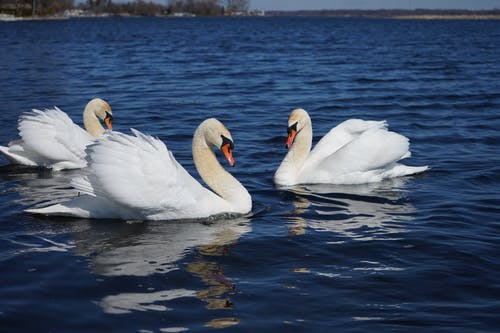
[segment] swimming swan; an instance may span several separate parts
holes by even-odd
[[[40,166],[57,170],[82,168],[86,166],[85,155],[85,149],[93,140],[102,136],[104,129],[98,119],[102,119],[108,129],[112,130],[112,111],[108,103],[101,99],[97,98],[90,101],[86,106],[83,113],[84,130],[74,123],[65,112],[56,107],[42,111],[35,109],[22,115],[19,120],[18,128],[21,139],[9,143],[8,147],[0,146],[0,150],[11,163],[32,166]]]
[[[213,145],[220,148],[231,166],[235,165],[232,153],[234,146],[231,134],[220,121],[213,118],[203,121],[195,131],[192,144],[192,152],[195,166],[201,177],[213,192],[203,186],[196,180],[178,163],[162,141],[132,129],[134,136],[115,132],[108,133],[105,139],[97,141],[88,147],[87,153],[89,176],[75,179],[71,184],[83,195],[68,202],[38,209],[28,209],[27,212],[48,215],[71,216],[85,218],[112,218],[128,220],[159,220],[202,219],[221,214],[243,215],[250,212],[252,205],[250,194],[235,178],[220,165],[213,150]]]
[[[288,137],[285,146],[290,149],[274,175],[274,181],[277,185],[316,184],[324,183],[337,184],[360,184],[380,181],[384,179],[408,175],[423,172],[429,168],[426,166],[416,167],[404,165],[396,162],[412,155],[409,151],[409,140],[404,136],[387,130],[387,123],[383,121],[366,121],[358,119],[351,119],[343,122],[332,129],[318,142],[314,149],[310,151],[312,144],[312,124],[308,113],[302,109],[296,109],[291,112],[288,121]]]

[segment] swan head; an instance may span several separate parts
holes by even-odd
[[[310,118],[307,112],[303,109],[294,109],[291,113],[288,120],[288,126],[287,131],[288,135],[285,147],[289,149],[294,142],[296,135],[306,126],[310,126],[311,122]]]
[[[106,126],[109,130],[112,130],[112,111],[110,106],[107,102],[102,99],[98,98],[93,98],[87,105],[85,109],[87,110],[87,109],[97,117],[102,120],[103,120]]]
[[[204,134],[207,144],[216,146],[218,148],[222,151],[230,166],[234,166],[235,162],[232,153],[234,149],[234,143],[231,134],[227,128],[218,120],[214,118],[210,118],[201,123],[199,128],[201,128],[204,130]]]

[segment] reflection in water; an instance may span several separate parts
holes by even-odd
[[[91,229],[75,234],[75,253],[90,257],[90,266],[94,273],[105,276],[146,276],[158,273],[167,273],[178,268],[176,262],[183,258],[187,253],[196,248],[205,255],[204,248],[209,247],[213,249],[218,248],[222,252],[229,245],[234,242],[242,235],[251,230],[248,219],[241,218],[233,220],[223,220],[208,224],[193,222],[161,222],[127,223],[123,222],[98,224],[98,220]]]
[[[192,263],[188,264],[187,270],[202,279],[202,280],[209,288],[202,290],[197,293],[197,297],[207,303],[207,309],[228,309],[234,307],[230,299],[223,296],[229,292],[233,292],[236,288],[229,278],[225,276],[220,266],[215,262],[197,261]]]
[[[78,170],[54,171],[47,169],[13,165],[8,165],[0,167],[0,177],[6,183],[3,185],[8,187],[5,192],[14,192],[20,195],[19,199],[12,201],[25,206],[39,206],[66,201],[78,195],[77,191],[73,189],[70,185],[71,180],[76,177],[85,175],[87,171],[79,169]]]
[[[97,274],[105,276],[148,276],[154,274],[163,274],[183,268],[177,263],[193,250],[197,250],[196,260],[187,264],[187,271],[200,278],[208,288],[198,291],[188,290],[167,290],[151,293],[124,293],[105,297],[99,304],[109,313],[125,313],[132,310],[168,310],[168,308],[155,303],[181,297],[197,297],[206,303],[208,309],[223,309],[232,307],[232,303],[227,294],[235,289],[229,278],[225,277],[219,264],[206,258],[223,255],[227,253],[230,246],[234,245],[237,239],[251,230],[248,219],[242,218],[234,220],[219,221],[209,224],[193,222],[168,222],[122,223],[123,229],[114,225],[113,232],[96,226],[76,235],[74,252],[89,257],[91,270]]]
[[[232,308],[232,302],[226,295],[236,289],[230,278],[225,276],[220,265],[214,260],[207,259],[227,255],[240,237],[252,229],[248,218],[242,217],[236,219],[222,220],[206,223],[182,221],[172,222],[153,221],[141,222],[105,221],[73,219],[57,219],[63,221],[70,221],[63,230],[73,238],[63,250],[70,250],[78,255],[87,257],[90,270],[96,274],[109,277],[126,276],[144,277],[156,274],[165,274],[182,268],[178,262],[195,251],[194,261],[186,264],[187,271],[200,278],[207,287],[203,290],[176,289],[142,293],[128,292],[106,296],[98,303],[106,313],[121,314],[137,311],[165,311],[170,309],[163,302],[183,297],[197,297],[206,303],[208,309],[225,309]],[[16,169],[11,168],[0,174],[10,182],[9,186],[22,197],[18,201],[24,205],[36,205],[65,200],[78,194],[68,186],[70,180],[83,171],[53,173],[42,169]],[[212,320],[208,325],[221,327],[239,322],[236,318]],[[54,245],[48,239],[44,247],[49,251]],[[31,250],[27,243],[27,251]]]
[[[116,295],[111,295],[104,298],[98,303],[103,309],[105,313],[114,314],[125,314],[134,311],[167,311],[172,309],[166,307],[166,306],[155,304],[155,302],[166,301],[184,297],[192,297],[196,296],[194,291],[183,289],[175,289],[171,290],[166,290],[157,292],[145,293],[124,293]]]
[[[240,320],[237,318],[217,318],[219,319],[215,319],[205,324],[207,325],[204,325],[208,327],[219,328],[225,328],[233,326],[239,324]]]
[[[299,235],[307,232],[307,228],[311,228],[317,231],[325,231],[334,232],[353,239],[362,240],[369,240],[381,236],[386,237],[390,234],[394,235],[405,230],[401,222],[410,220],[416,209],[405,199],[403,190],[406,178],[399,178],[378,183],[359,185],[310,185],[291,187],[285,189],[295,193],[293,216],[289,218],[290,235]]]

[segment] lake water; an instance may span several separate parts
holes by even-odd
[[[23,111],[57,105],[80,125],[82,109],[93,96],[105,98],[113,108],[115,130],[128,132],[130,126],[163,139],[177,158],[197,178],[191,157],[191,137],[198,124],[207,117],[217,117],[231,130],[235,143],[236,167],[230,170],[248,189],[254,201],[253,217],[210,223],[183,223],[110,221],[42,218],[22,212],[31,205],[64,200],[74,195],[68,181],[82,171],[55,172],[9,165],[2,157],[0,171],[0,332],[205,332],[223,328],[222,332],[498,332],[500,316],[500,21],[434,21],[313,18],[114,18],[0,23],[0,145],[17,138],[17,118]],[[288,113],[298,106],[311,112],[315,142],[333,126],[349,118],[387,120],[391,129],[411,138],[412,157],[405,162],[411,165],[430,165],[432,169],[423,175],[363,186],[306,186],[287,191],[275,188],[271,177],[286,153],[284,146]]]

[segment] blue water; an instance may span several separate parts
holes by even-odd
[[[83,107],[93,96],[107,99],[114,111],[114,129],[126,132],[133,127],[163,139],[181,164],[197,177],[191,157],[191,134],[203,119],[216,116],[231,130],[235,143],[236,167],[229,170],[249,189],[254,201],[253,217],[210,223],[187,223],[98,221],[33,217],[22,210],[35,204],[60,201],[75,195],[67,183],[82,171],[55,172],[9,165],[2,157],[0,171],[0,332],[205,332],[223,328],[222,332],[498,332],[500,307],[500,28],[498,21],[439,21],[306,18],[201,18],[179,19],[151,18],[114,18],[0,23],[0,145],[17,138],[16,120],[23,111],[57,105],[80,124]],[[390,128],[410,138],[413,156],[405,163],[412,165],[430,165],[432,169],[423,175],[363,186],[306,186],[287,191],[273,187],[272,176],[286,152],[284,148],[287,114],[298,106],[311,112],[315,142],[337,123],[353,117],[388,121]]]

